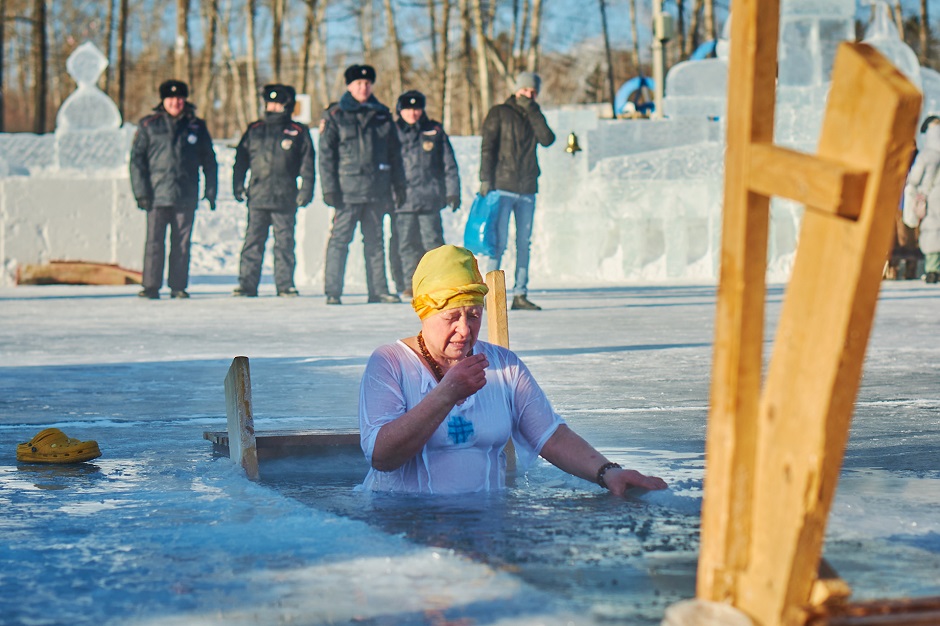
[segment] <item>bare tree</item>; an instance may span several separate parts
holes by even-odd
[[[117,8],[117,4],[116,0],[108,0],[108,8],[106,32],[105,52],[105,56],[109,64],[104,74],[104,78],[103,91],[109,92],[111,85],[111,78],[113,71],[113,48],[114,26]],[[2,48],[2,41],[0,41],[0,48]]]
[[[189,15],[189,0],[177,0],[176,27],[176,38],[174,48],[174,72],[177,78],[185,81],[191,85],[192,83],[192,76],[191,49],[188,25]]]
[[[904,39],[904,31],[903,16],[900,1],[896,0],[893,6],[892,15],[894,19],[896,27],[902,40]]]
[[[636,0],[629,0],[630,25],[632,41],[632,58],[634,67],[639,71],[640,64],[638,31],[637,22],[637,17]]]
[[[519,31],[517,51],[513,53],[510,68],[511,72],[514,76],[518,68],[518,61],[523,58],[527,40],[529,27],[530,9],[530,0],[523,0],[523,6],[521,11],[522,19],[522,23]]]
[[[451,113],[450,105],[451,99],[451,91],[448,80],[449,60],[449,43],[450,17],[452,5],[450,0],[442,0],[442,9],[440,33],[440,57],[438,63],[438,67],[441,109],[441,119],[445,126],[450,129]]]
[[[250,112],[255,110],[254,104],[258,95],[259,88],[257,75],[256,54],[256,35],[255,30],[256,0],[245,0],[245,6],[246,28],[246,60],[247,88],[251,104]]]
[[[532,0],[532,23],[527,62],[527,69],[533,72],[538,72],[540,55],[540,38],[542,7],[542,0]]]
[[[677,54],[676,55],[676,61],[682,61],[685,57],[684,51],[685,49],[685,29],[684,12],[685,14],[684,0],[675,0],[677,12],[676,45]]]
[[[240,69],[232,51],[230,33],[231,9],[229,5],[229,0],[222,0],[221,12],[222,16],[219,23],[222,52],[226,65],[230,82],[231,108],[238,128],[246,128],[249,121],[249,113],[247,109]]]
[[[6,22],[6,0],[0,0],[0,132],[5,132],[5,95],[4,52],[6,40],[5,36]]]
[[[126,119],[125,108],[127,59],[126,50],[128,10],[128,0],[120,0],[120,6],[118,24],[118,103],[119,112],[122,117],[122,124]]]
[[[928,5],[927,0],[920,0],[920,19],[919,28],[920,60],[921,64],[926,64],[929,56],[929,28]]]
[[[717,35],[714,8],[714,0],[704,0],[704,24],[706,41],[717,40]]]
[[[394,59],[394,86],[396,94],[400,95],[404,90],[404,82],[403,78],[404,70],[402,61],[401,44],[396,24],[394,7],[391,0],[384,0],[384,5],[387,22],[387,32]]]
[[[34,117],[33,132],[40,134],[45,132],[46,126],[46,104],[48,75],[47,71],[48,65],[48,46],[46,30],[47,23],[46,4],[45,0],[34,0],[33,9],[33,68],[34,90]]]
[[[473,100],[472,55],[472,21],[470,17],[469,0],[459,0],[458,10],[460,14],[461,48],[460,55],[464,85],[463,99],[464,109],[463,113],[464,121],[463,126],[464,134],[475,134],[476,130],[475,110]]]
[[[272,40],[271,61],[273,76],[274,81],[280,81],[282,61],[282,46],[283,26],[286,8],[286,0],[271,0],[272,26]]]
[[[218,0],[203,0],[201,4],[203,11],[203,16],[205,24],[204,31],[204,46],[200,71],[201,76],[197,102],[205,109],[211,108],[212,104],[210,100],[215,76],[215,57],[218,26]]]
[[[683,54],[687,57],[690,56],[694,50],[698,47],[699,39],[699,29],[700,17],[703,7],[704,0],[695,0],[692,11],[690,23],[688,31],[688,37],[686,40],[686,47]]]
[[[357,14],[359,22],[364,62],[368,63],[372,62],[374,48],[373,39],[373,0],[362,0]]]
[[[480,111],[488,111],[492,105],[490,86],[490,78],[487,60],[485,26],[483,22],[484,18],[481,5],[481,0],[472,0],[474,28],[476,37],[476,56],[480,95]]]
[[[599,0],[600,15],[605,49],[609,91],[612,118],[616,120],[617,114],[615,103],[615,92],[613,64],[609,38],[606,8],[606,4],[605,0]]]

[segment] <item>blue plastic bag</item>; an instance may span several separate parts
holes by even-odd
[[[499,215],[499,191],[492,191],[485,196],[477,193],[471,206],[469,217],[464,231],[464,247],[474,253],[491,257],[495,255],[497,244],[497,222]]]

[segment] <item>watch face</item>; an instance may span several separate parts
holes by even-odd
[[[422,143],[422,146],[425,151],[432,151],[434,147],[434,143],[430,141],[426,141]]]
[[[192,134],[188,135],[187,140],[189,144],[196,144],[198,139],[196,135]]]
[[[283,139],[280,144],[283,150],[288,150],[292,147],[293,143],[293,141],[289,139]]]

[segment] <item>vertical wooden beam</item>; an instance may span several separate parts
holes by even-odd
[[[918,90],[875,49],[862,44],[842,44],[837,53],[829,98],[818,150],[818,155],[870,173],[857,220],[814,211],[804,213],[796,258],[774,343],[774,352],[759,410],[758,463],[753,501],[753,532],[750,561],[739,583],[738,606],[762,624],[802,625],[822,550],[826,522],[839,475],[880,285],[883,262],[890,248],[896,207],[904,183],[921,100]]]
[[[485,306],[487,314],[488,336],[488,342],[502,347],[509,348],[509,340],[508,321],[506,301],[505,274],[503,270],[495,270],[486,274],[485,281],[489,290],[485,298]]]
[[[509,340],[508,319],[506,302],[505,273],[501,269],[487,273],[485,280],[489,290],[485,298],[485,306],[487,313],[488,339],[490,343],[509,349]],[[506,455],[507,473],[516,471],[516,456],[513,442],[510,438],[504,450]]]
[[[259,473],[256,443],[253,421],[249,361],[247,357],[239,356],[234,358],[224,381],[225,391],[230,458],[244,469],[249,479],[258,481]]]
[[[747,190],[751,144],[773,142],[776,67],[779,13],[779,0],[735,0],[730,53],[722,244],[709,417],[707,430],[705,490],[702,517],[702,540],[697,579],[697,597],[708,600],[728,600],[733,594],[736,573],[746,566],[750,532],[748,524],[754,481],[754,454],[761,375],[765,284],[770,199]]]

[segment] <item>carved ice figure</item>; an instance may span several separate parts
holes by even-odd
[[[86,42],[77,47],[67,60],[66,67],[70,75],[77,82],[77,88],[63,103],[57,114],[57,124],[55,132],[55,167],[84,171],[119,168],[126,166],[130,144],[132,129],[121,127],[122,121],[119,110],[111,99],[96,86],[101,73],[108,67],[108,61],[92,43]]]
[[[118,108],[110,98],[97,87],[97,81],[108,65],[108,61],[92,42],[85,42],[76,48],[67,60],[66,67],[69,74],[77,83],[77,89],[64,101],[57,114],[56,132],[86,131],[120,128],[122,120]]]
[[[901,38],[896,26],[890,17],[888,5],[882,1],[874,1],[875,14],[874,18],[867,28],[863,42],[876,48],[902,72],[917,87],[922,89],[923,83],[921,76],[921,68],[916,55],[913,51]]]

